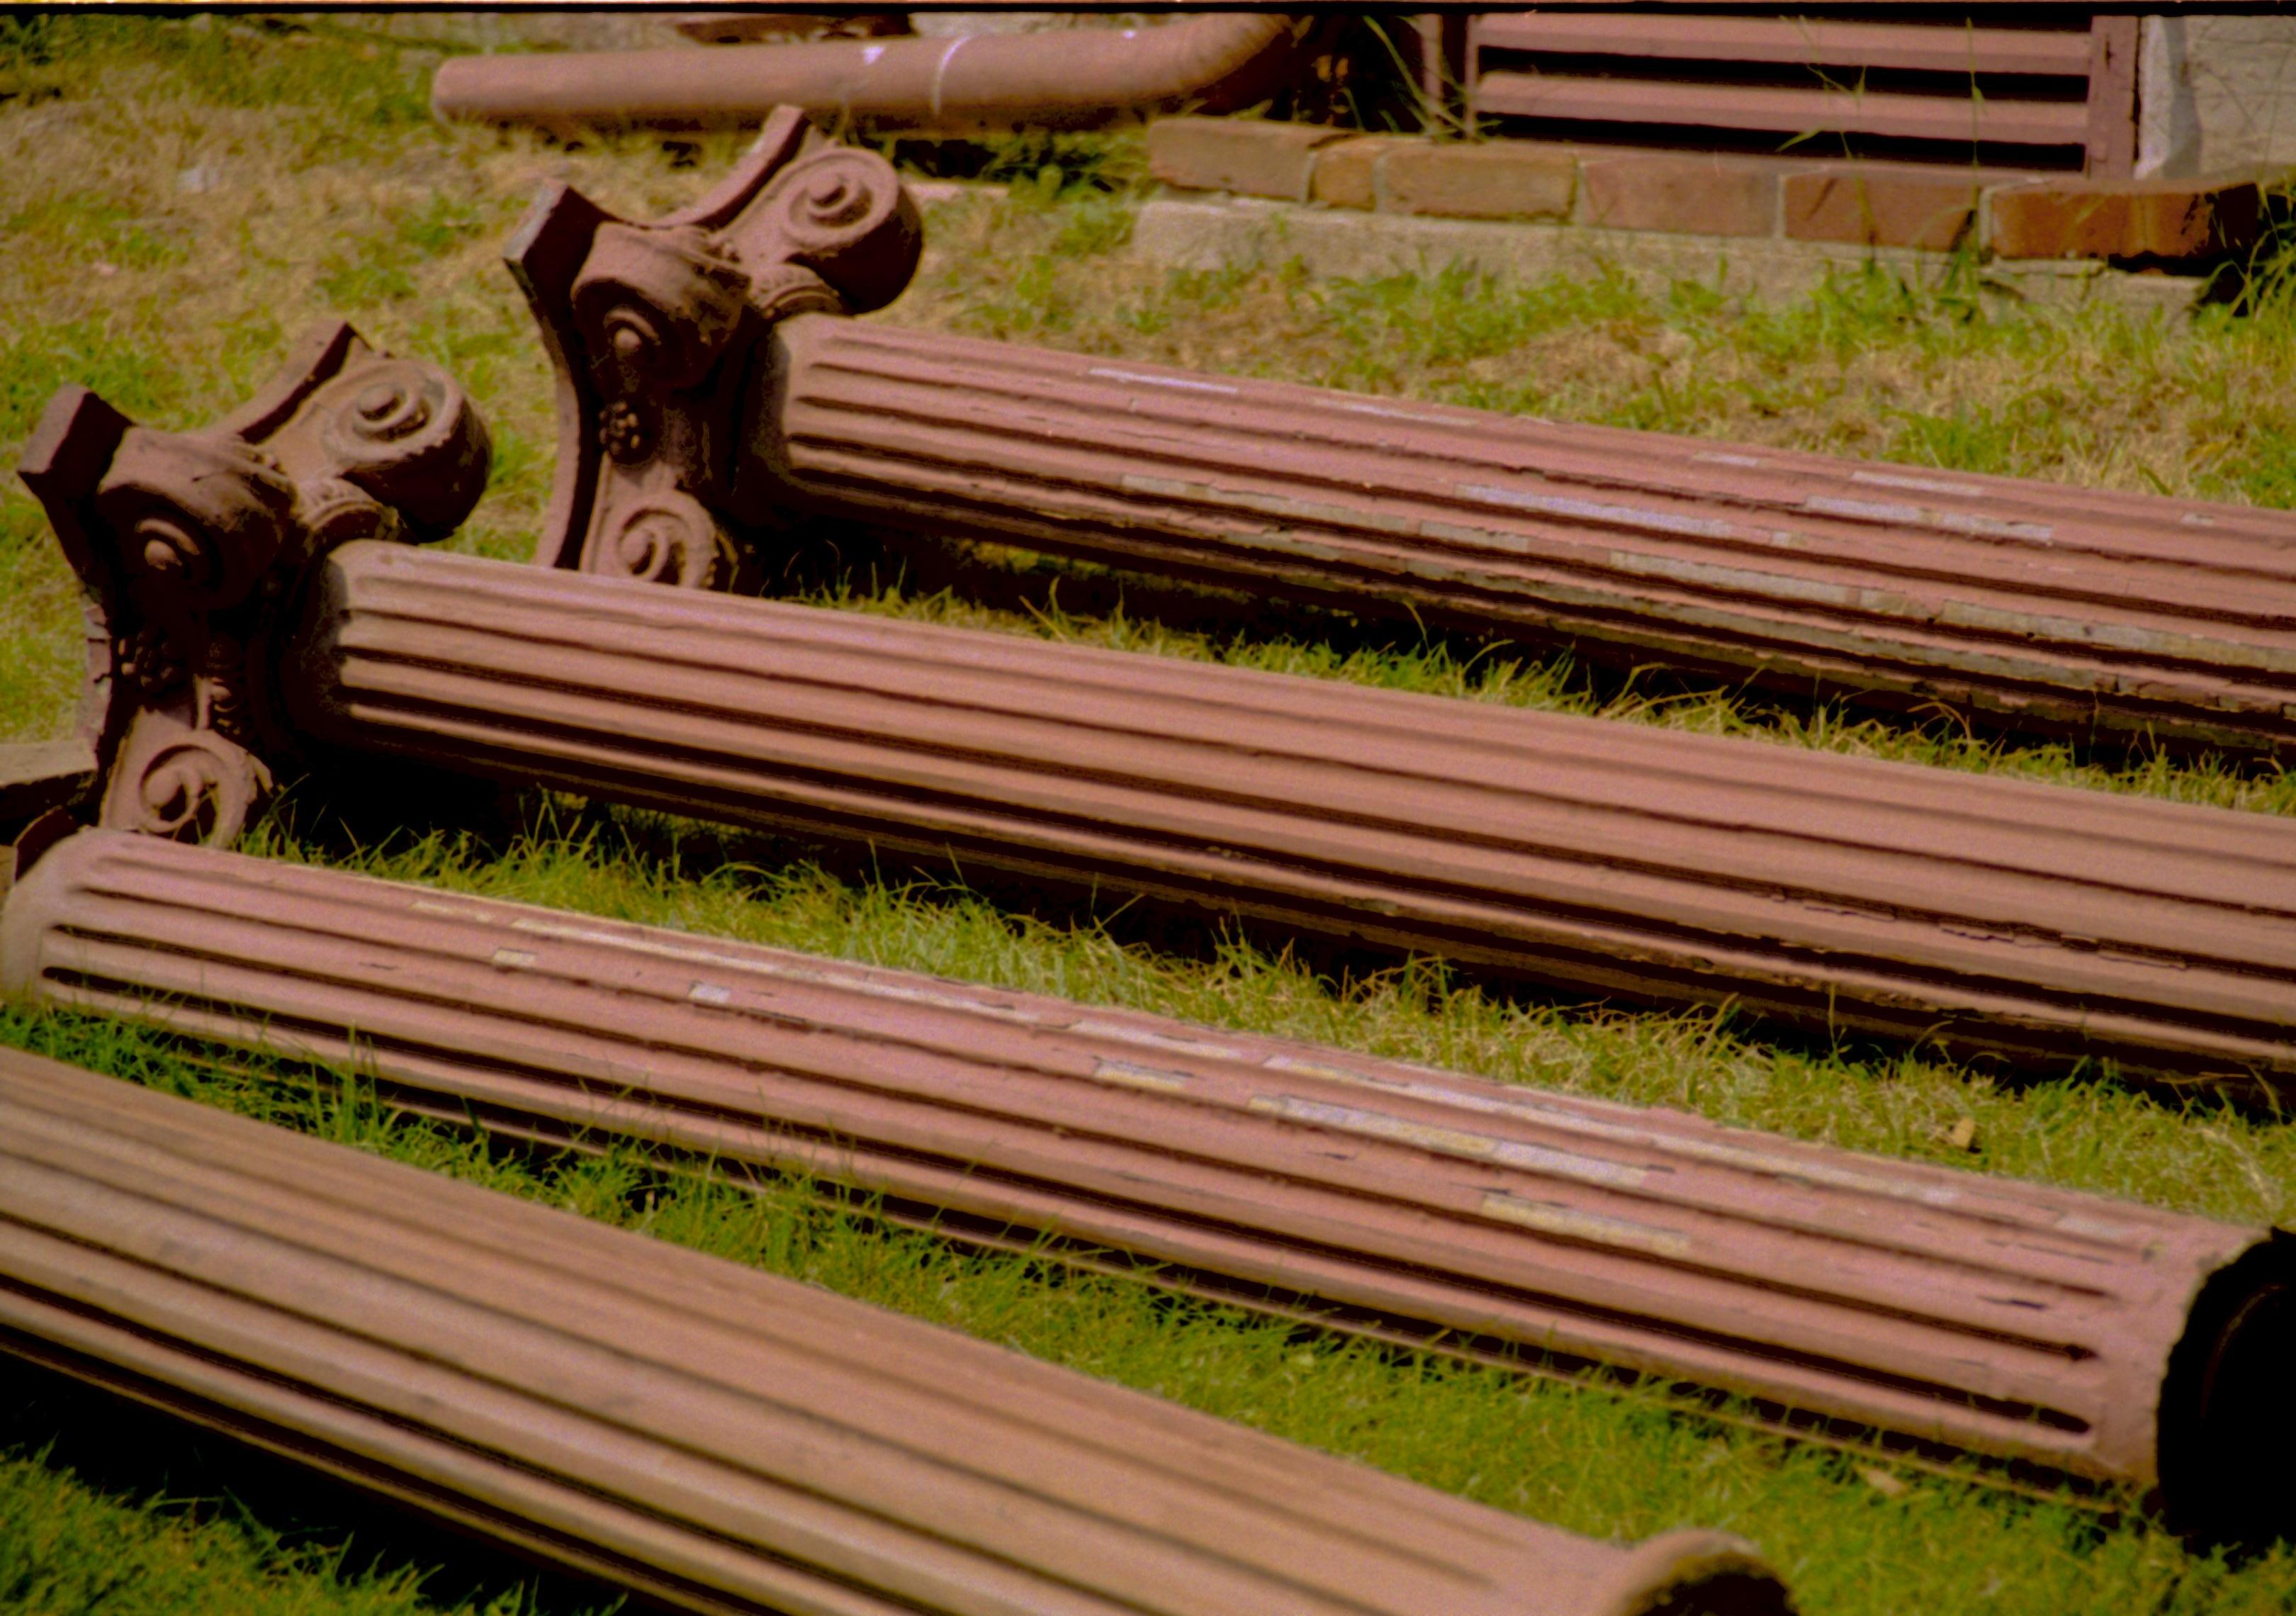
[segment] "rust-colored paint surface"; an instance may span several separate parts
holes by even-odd
[[[357,340],[335,327],[248,413],[256,428],[171,435],[134,428],[81,389],[61,394],[36,434],[25,469],[92,595],[87,746],[10,756],[0,768],[0,806],[225,843],[263,781],[346,748],[751,824],[799,827],[983,867],[1185,902],[1353,941],[1448,956],[1579,992],[1663,1005],[1729,1004],[1831,1030],[1879,1033],[2021,1059],[2107,1058],[2145,1078],[2203,1079],[2252,1096],[2283,1093],[2296,1068],[2296,825],[2286,821],[1030,641],[423,553],[354,535],[434,537],[475,497],[485,434],[446,379],[388,360],[377,379],[338,380]],[[802,131],[710,205],[719,241],[783,240],[808,161]],[[592,466],[600,510],[663,509],[660,468]],[[334,400],[381,418],[381,471],[345,465]],[[826,163],[817,176],[861,217],[898,220],[880,193]],[[600,298],[600,330],[620,329],[619,293]]]
[[[950,529],[1124,565],[1406,603],[1448,620],[1572,639],[1607,657],[1948,705],[2040,727],[2128,739],[2152,733],[2232,748],[2278,747],[2296,736],[2296,514],[1856,462],[1185,373],[824,318],[784,325],[775,350],[783,380],[772,454],[795,501],[919,531]]]
[[[747,387],[759,338],[773,322],[802,312],[860,313],[883,307],[906,288],[922,252],[922,227],[912,200],[884,158],[832,143],[792,110],[776,111],[729,177],[694,207],[642,228],[614,218],[563,186],[546,187],[509,255],[512,268],[534,308],[556,373],[561,450],[544,543],[589,554],[594,570],[621,577],[714,589],[746,586],[756,575],[755,558],[719,529],[715,512],[734,500],[732,398]]]
[[[430,105],[441,119],[565,127],[598,124],[684,127],[753,126],[785,106],[835,122],[852,118],[949,134],[1029,127],[1087,127],[1162,109],[1245,107],[1281,93],[1308,64],[1309,29],[1288,17],[1265,15],[1181,17],[1151,28],[730,45],[717,48],[476,55],[448,58],[434,73]]]
[[[781,603],[622,585],[603,578],[364,543],[323,562],[286,667],[281,701],[307,738],[733,822],[813,831],[1029,876],[1062,876],[1390,947],[1446,955],[1585,993],[1667,1005],[1729,1003],[1821,1028],[1917,1038],[2017,1058],[2108,1057],[2139,1073],[2284,1093],[2296,1073],[2296,822],[2122,797]]]
[[[672,1608],[695,1612],[948,1612],[948,1616],[1784,1616],[1784,1594],[1742,1542],[1713,1532],[1672,1532],[1630,1552],[1506,1515],[801,1284],[63,1065],[0,1052],[0,1346],[298,1459],[539,1558],[602,1576]]]
[[[1305,1298],[1341,1325],[1395,1321],[1750,1396],[1782,1417],[1809,1416],[2143,1488],[2164,1481],[2179,1512],[2270,1467],[2241,1370],[2284,1349],[2287,1252],[2266,1233],[2018,1182],[1868,1157],[1652,1112],[1152,1017],[95,831],[58,845],[9,897],[0,927],[0,981],[12,994],[340,1061],[357,1054],[398,1102],[511,1131],[630,1140],[714,1161],[823,1175],[982,1230],[1046,1233],[1229,1282],[1217,1292],[1265,1306]]]
[[[572,486],[613,411],[664,422],[661,453],[625,439],[620,476],[671,476],[709,513],[696,529],[736,554],[782,544],[805,516],[853,518],[898,531],[967,535],[1138,569],[1576,644],[1614,663],[1657,663],[1907,707],[1944,705],[1988,722],[2107,739],[2272,751],[2296,738],[2296,514],[1841,459],[1518,417],[902,330],[794,308],[758,322],[760,347],[734,346],[709,373],[638,378],[612,361],[603,313],[584,314],[549,289],[611,265],[655,227],[613,220],[563,191],[546,198],[510,251],[575,400],[561,435],[561,499],[537,558],[558,565],[692,583],[726,580],[662,566],[658,546],[630,542]],[[673,332],[687,291],[666,282],[626,298],[621,317]],[[711,294],[774,309],[778,281],[711,280]],[[715,458],[695,460],[678,447],[707,441]]]
[[[45,508],[61,548],[90,598],[86,674],[78,737],[45,749],[19,749],[0,767],[0,822],[81,801],[102,824],[222,842],[233,840],[273,783],[272,767],[295,751],[272,706],[271,660],[300,580],[316,556],[350,539],[433,542],[454,531],[478,503],[490,464],[489,436],[462,390],[435,365],[377,353],[346,324],[327,321],[307,334],[278,373],[242,408],[203,430],[176,433],[138,426],[85,387],[67,386],[54,394],[26,447],[18,473]]]

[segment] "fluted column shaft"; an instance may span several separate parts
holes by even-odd
[[[2296,1073],[2296,823],[2267,817],[1054,644],[357,544],[326,560],[284,684],[287,707],[309,737],[728,821],[839,834],[986,867],[1186,901],[1379,946],[1440,954],[1584,992],[1665,1005],[1733,1005],[1826,1029],[1936,1040],[1964,1054],[2116,1060],[2132,1071],[2271,1093]]]
[[[119,1389],[497,1538],[692,1612],[997,1616],[1208,1616],[1244,1610],[1292,1616],[1638,1615],[1678,1588],[1688,1610],[1719,1616],[1784,1612],[1774,1586],[1737,1541],[1711,1533],[1671,1533],[1632,1553],[1505,1515],[800,1284],[69,1067],[0,1053],[0,1347]]]
[[[89,832],[48,853],[0,918],[0,980],[12,993],[361,1064],[402,1103],[517,1131],[636,1141],[693,1158],[829,1176],[976,1231],[1047,1234],[1174,1265],[1243,1301],[1321,1311],[1339,1324],[1524,1348],[1745,1395],[1800,1424],[1809,1416],[2138,1486],[2193,1487],[2191,1455],[2245,1475],[2246,1391],[2200,1366],[2231,1362],[2238,1305],[2284,1277],[2285,1254],[2263,1232],[2028,1184],[1855,1155],[1668,1113],[1547,1094],[1324,1048],[126,836]]]
[[[2296,739],[2296,513],[1876,463],[1369,397],[805,315],[776,328],[742,505],[853,516],[923,534],[966,534],[1126,566],[1360,605],[1378,601],[1456,625],[1573,637],[1587,654],[1620,663],[1665,662],[1784,687],[1881,696],[1900,705],[1937,704],[2054,732],[2270,751]]]

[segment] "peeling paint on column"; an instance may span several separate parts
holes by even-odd
[[[1794,1428],[1832,1437],[1870,1432],[2113,1483],[2206,1488],[2162,1457],[2194,1449],[2237,1457],[2253,1411],[2194,1402],[2188,1372],[2238,1340],[2245,1288],[2290,1283],[2288,1243],[2265,1232],[1919,1162],[1885,1161],[1711,1122],[1168,1019],[484,900],[409,901],[406,888],[370,878],[94,831],[50,848],[0,907],[0,988],[49,1003],[358,1066],[397,1104],[452,1121],[669,1151],[723,1175],[786,1171],[828,1178],[879,1199],[889,1215],[1043,1253],[1119,1253],[1143,1279],[1397,1340],[1446,1339],[1496,1362],[1598,1364],[1655,1383],[1750,1397]],[[505,932],[527,941],[531,966],[505,975],[491,964]]]
[[[2296,1082],[2296,822],[2010,781],[780,603],[665,590],[380,545],[350,544],[327,561],[285,706],[315,742],[746,824],[808,828],[938,858],[1207,906],[1370,945],[1448,956],[1591,996],[1680,1005],[1729,1001],[1746,1012],[2059,1066],[2078,1056],[2259,1095]],[[703,966],[709,948],[667,943]]]
[[[1716,1531],[1674,1530],[1630,1547],[1587,1538],[1412,1483],[788,1278],[20,1052],[0,1054],[0,1339],[6,1349],[438,1516],[455,1528],[671,1609],[697,1612],[882,1611],[940,1616],[1056,1611],[1066,1616],[1232,1612],[1281,1616],[1618,1616],[1660,1609],[1687,1616],[1788,1616],[1784,1592],[1749,1545]]]
[[[2284,710],[2296,701],[2296,514],[1972,476],[1940,476],[1784,451],[1750,453],[1686,439],[1359,398],[1241,377],[1226,380],[806,315],[776,331],[788,390],[770,429],[776,499],[788,506],[916,532],[956,532],[1139,570],[1179,572],[1255,591],[1408,611],[1427,621],[1572,644],[1590,660],[1676,665],[1850,697],[1955,709],[1978,721],[2157,742],[2273,751],[2296,740]],[[1283,525],[1275,535],[1235,518],[1246,511]]]
[[[1679,1232],[1522,1198],[1499,1191],[1484,1194],[1480,1205],[1484,1216],[1538,1231],[1603,1245],[1646,1251],[1667,1258],[1686,1259],[1692,1255],[1692,1243]]]

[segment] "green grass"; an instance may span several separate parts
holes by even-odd
[[[931,257],[889,321],[1406,396],[1948,466],[2272,504],[2296,499],[2296,319],[2284,298],[2180,324],[2098,309],[2026,313],[1859,274],[1780,308],[1737,305],[1694,285],[1648,296],[1620,276],[1514,287],[1456,275],[1320,283],[1287,268],[1172,275],[1129,257],[1137,140],[1019,141],[987,153],[910,152],[1020,183],[930,209]],[[1742,1530],[1774,1555],[1813,1614],[2282,1611],[2296,1603],[2296,1559],[2280,1550],[2234,1569],[2144,1525],[1775,1440],[1615,1395],[1356,1345],[1007,1255],[965,1253],[787,1186],[763,1195],[660,1176],[633,1161],[551,1161],[486,1150],[273,1069],[82,1018],[4,1012],[0,1038],[822,1284],[1582,1531],[1628,1538],[1687,1523]],[[447,365],[487,412],[498,453],[490,494],[455,547],[517,559],[532,546],[555,453],[545,361],[496,253],[541,179],[559,176],[641,216],[691,200],[739,143],[601,140],[572,152],[531,137],[431,126],[421,94],[442,46],[349,21],[291,27],[59,17],[0,25],[0,452],[20,442],[56,385],[84,381],[154,425],[193,426],[237,404],[312,319],[340,313],[386,346]],[[466,890],[1307,1038],[1906,1156],[2041,1178],[2233,1218],[2289,1219],[2296,1148],[2278,1124],[2073,1078],[2014,1086],[1918,1055],[1815,1046],[1708,1017],[1631,1013],[1496,992],[1422,963],[1351,975],[1219,930],[1162,928],[1132,909],[1017,907],[938,872],[919,879],[807,863],[803,850],[645,816],[529,800],[509,836],[418,831],[358,847],[291,802],[254,840],[258,850]],[[0,1610],[586,1611],[600,1595],[463,1554],[397,1516],[311,1489],[50,1380],[0,1367]],[[926,554],[811,581],[822,603],[1479,700],[2285,814],[2296,790],[2275,770],[1992,740],[1665,679],[1595,677],[1549,648],[1477,644],[1306,613],[1280,616],[1025,557]],[[0,737],[57,734],[68,724],[79,653],[78,602],[36,506],[12,484],[0,491]]]

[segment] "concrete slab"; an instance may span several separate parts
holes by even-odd
[[[1775,302],[1806,295],[1833,274],[1877,262],[1917,284],[1939,285],[1955,260],[1948,254],[1925,250],[1758,238],[1616,230],[1586,226],[1442,218],[1205,195],[1169,195],[1144,202],[1133,234],[1132,251],[1147,261],[1198,270],[1297,260],[1316,276],[1354,278],[1439,271],[1456,263],[1515,281],[1591,274],[1612,265],[1649,291],[1692,281],[1734,295]],[[2190,311],[2206,287],[2201,276],[2126,273],[2090,261],[1995,260],[1983,267],[1981,286],[1993,298],[2059,307],[2103,299],[2136,313]]]

